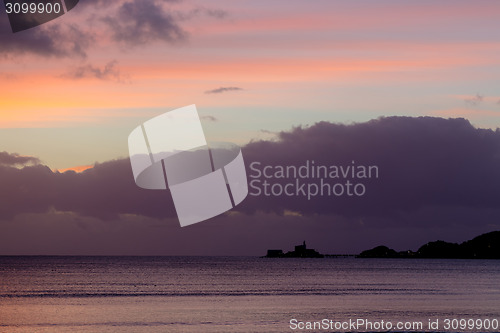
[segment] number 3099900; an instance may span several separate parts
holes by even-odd
[[[36,13],[41,14],[45,13],[49,14],[54,13],[60,13],[62,8],[60,3],[30,3],[24,2],[20,3],[16,2],[12,3],[8,2],[5,5],[7,15],[12,13],[17,14],[24,13],[24,14],[28,13],[32,13],[32,14]]]

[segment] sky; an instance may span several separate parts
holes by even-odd
[[[257,1],[226,1],[84,0],[62,17],[41,26],[13,34],[4,10],[0,15],[0,254],[263,254],[268,247],[291,248],[306,238],[310,244],[325,253],[354,253],[383,243],[402,251],[436,239],[460,242],[487,231],[498,230],[499,206],[496,202],[500,116],[500,4],[496,1]],[[128,160],[127,136],[131,131],[146,120],[169,110],[196,103],[208,141],[230,141],[242,146],[247,170],[253,161],[301,166],[308,159],[328,165],[378,165],[381,177],[367,181],[367,194],[361,198],[296,198],[250,197],[230,213],[190,227],[180,229],[169,193],[136,189]]]

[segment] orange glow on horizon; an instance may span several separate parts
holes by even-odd
[[[86,170],[90,169],[94,167],[93,165],[85,165],[81,166],[78,166],[69,168],[54,170],[61,173],[63,173],[67,171],[73,171],[77,173],[80,173]]]

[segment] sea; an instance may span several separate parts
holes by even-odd
[[[308,259],[288,258],[228,257],[132,257],[110,256],[1,256],[0,261],[0,332],[184,332],[188,333],[227,332],[263,333],[282,332],[500,332],[500,260],[380,259],[338,258]]]

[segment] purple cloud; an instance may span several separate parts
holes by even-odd
[[[43,57],[55,57],[59,58],[68,57],[86,58],[87,54],[87,49],[93,44],[94,40],[93,35],[88,31],[81,30],[75,26],[62,26],[56,23],[49,23],[14,35],[11,30],[7,15],[0,15],[0,45],[3,45],[0,49],[0,55],[22,55],[31,54]]]
[[[249,166],[258,161],[263,166],[282,165],[300,167],[307,161],[314,161],[315,165],[350,166],[354,160],[357,165],[377,165],[379,178],[356,180],[365,183],[366,194],[360,197],[338,196],[316,196],[308,200],[303,196],[249,196],[230,213],[187,228],[178,228],[175,211],[169,191],[144,190],[135,186],[129,160],[122,159],[105,162],[81,173],[70,171],[59,174],[40,164],[16,168],[34,160],[27,160],[16,154],[0,154],[0,215],[0,221],[10,220],[17,223],[2,223],[15,237],[27,239],[19,243],[7,235],[3,240],[5,253],[27,253],[23,244],[38,244],[34,253],[51,253],[44,244],[38,241],[38,233],[34,231],[25,236],[26,228],[38,230],[51,239],[63,236],[68,230],[60,227],[65,223],[74,230],[67,236],[79,243],[84,252],[63,243],[59,252],[85,253],[96,250],[85,245],[86,234],[97,228],[103,231],[91,235],[100,239],[99,253],[115,253],[117,247],[124,253],[136,253],[129,246],[143,254],[224,254],[231,253],[263,255],[266,248],[282,247],[287,248],[304,239],[323,253],[355,252],[382,244],[401,250],[416,249],[423,243],[437,239],[460,242],[485,232],[499,228],[500,210],[500,131],[474,128],[466,119],[389,117],[351,125],[336,124],[324,122],[279,133],[276,141],[257,141],[242,147],[250,182],[256,174]],[[111,236],[107,232],[107,224],[121,227]],[[266,179],[276,183],[285,184],[294,179]],[[136,241],[137,234],[143,236],[142,241]],[[52,225],[55,218],[58,228]]]
[[[450,216],[459,217],[452,223],[483,224],[491,222],[490,217],[463,219],[475,212],[490,211],[493,217],[499,214],[500,178],[500,132],[475,128],[465,119],[390,117],[357,124],[345,125],[322,122],[309,127],[298,127],[278,135],[278,141],[255,141],[242,148],[250,182],[255,179],[256,173],[249,165],[257,161],[263,166],[302,166],[308,161],[314,161],[315,165],[349,166],[353,164],[378,167],[378,178],[366,179],[326,179],[333,183],[349,180],[354,184],[360,182],[367,188],[363,196],[316,196],[308,200],[304,195],[286,196],[250,196],[234,210],[251,215],[260,211],[284,216],[290,212],[304,216],[330,215],[350,219],[362,219],[380,225],[402,224],[428,225],[436,221],[428,215],[443,217],[441,223],[450,223]],[[2,202],[0,217],[4,218],[27,212],[43,212],[52,208],[105,219],[114,218],[121,214],[132,214],[159,218],[176,216],[169,192],[139,189],[134,183],[128,158],[99,164],[79,174],[74,172],[55,173],[40,164],[19,169],[11,167],[12,163],[0,167],[0,177]],[[275,183],[285,184],[296,180],[290,178],[268,180]]]
[[[316,165],[327,165],[348,166],[353,164],[378,167],[379,177],[370,179],[350,179],[353,183],[362,182],[366,188],[366,194],[360,197],[338,196],[318,196],[308,201],[304,196],[284,196],[254,197],[250,196],[241,206],[242,211],[253,212],[258,210],[271,211],[282,214],[287,210],[297,211],[303,214],[333,214],[359,218],[368,217],[387,218],[389,223],[399,214],[414,213],[430,207],[468,207],[480,210],[484,208],[499,209],[498,199],[500,193],[500,132],[475,128],[465,119],[390,117],[357,124],[345,125],[322,122],[306,128],[298,127],[289,132],[280,133],[277,142],[257,141],[249,144],[243,149],[247,167],[251,161],[259,161],[263,165],[290,165],[298,167],[309,161],[314,161]],[[276,183],[286,184],[294,179],[273,179]],[[248,174],[252,177],[252,170],[248,167]],[[470,223],[478,222],[471,219]]]
[[[42,165],[28,166],[21,169],[0,165],[0,182],[2,186],[0,190],[1,203],[0,210],[0,219],[11,218],[22,213],[44,213],[53,208],[60,211],[70,211],[85,216],[92,216],[104,219],[115,218],[120,214],[134,214],[155,217],[176,216],[168,191],[149,191],[138,188],[133,181],[129,159],[111,161],[97,165],[92,169],[87,170],[82,173],[68,172],[62,173],[54,172],[47,167]]]
[[[3,151],[5,152],[0,152],[0,167],[1,165],[8,166],[19,166],[33,164],[38,164],[41,162],[38,158],[30,156],[22,156],[18,154],[11,154],[7,152]]]
[[[176,17],[170,12],[166,10],[160,2],[153,0],[146,0],[142,1],[128,1],[120,5],[116,14],[106,16],[103,20],[109,27],[115,41],[126,44],[130,46],[136,46],[159,40],[174,43],[184,41],[187,37],[187,32],[179,26]]]
[[[155,0],[132,0],[115,2],[99,0],[80,1],[78,6],[66,15],[77,15],[88,18],[86,25],[61,23],[59,19],[13,35],[7,15],[0,15],[0,55],[16,56],[23,55],[33,55],[43,57],[74,58],[85,59],[89,50],[100,42],[96,36],[100,35],[100,31],[107,30],[113,42],[130,47],[159,42],[174,44],[186,41],[190,35],[182,25],[187,21],[202,15],[217,19],[224,19],[227,15],[226,11],[200,6],[183,10],[171,10],[172,4],[180,2],[176,0],[161,1]]]

